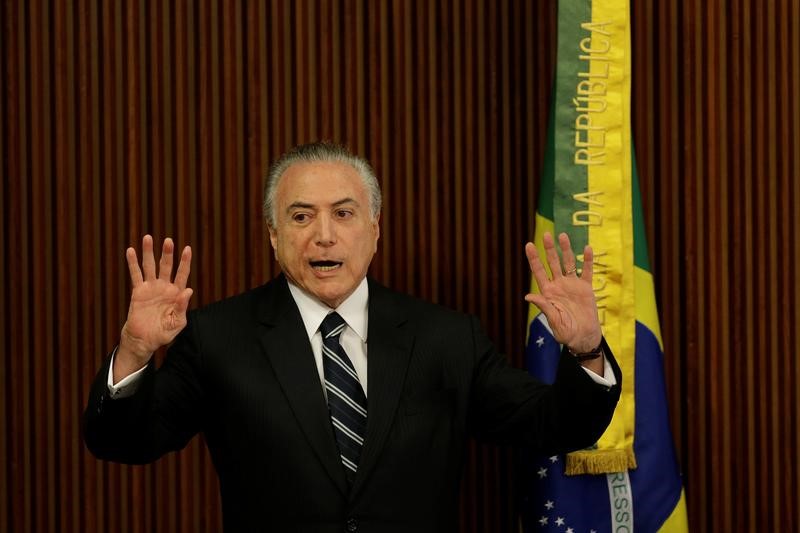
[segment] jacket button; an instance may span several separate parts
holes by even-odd
[[[346,528],[347,532],[351,533],[355,533],[358,529],[358,522],[357,520],[353,518],[349,518],[346,522]]]

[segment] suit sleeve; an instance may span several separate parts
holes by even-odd
[[[84,415],[84,439],[89,450],[98,458],[130,464],[142,464],[151,462],[168,452],[182,449],[201,428],[203,397],[201,382],[202,371],[200,350],[195,335],[195,321],[190,312],[188,325],[178,336],[169,351],[161,368],[157,370],[153,360],[148,364],[137,390],[132,396],[113,400],[108,393],[107,378],[111,357],[107,358],[93,381]]]
[[[472,318],[471,323],[475,362],[468,423],[471,432],[480,439],[501,443],[526,445],[548,454],[562,453],[590,446],[596,442],[609,424],[620,395],[622,375],[610,349],[603,338],[603,347],[617,380],[617,384],[611,388],[595,383],[565,348],[562,352],[555,382],[551,385],[540,382],[524,371],[510,367],[506,358],[498,353],[481,329],[476,319]]]

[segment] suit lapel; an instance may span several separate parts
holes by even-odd
[[[357,475],[352,489],[351,498],[355,497],[376,465],[393,422],[404,383],[414,337],[408,329],[405,308],[390,291],[369,279],[369,308],[367,348],[368,368],[368,411],[365,441],[360,460]]]
[[[260,318],[263,325],[262,345],[299,425],[328,474],[343,494],[347,495],[347,484],[340,459],[312,350],[298,309],[289,291],[286,279],[281,276],[271,284],[273,290],[267,293],[261,303]]]

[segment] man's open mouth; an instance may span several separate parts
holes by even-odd
[[[310,261],[310,264],[313,269],[322,272],[326,272],[334,270],[338,268],[343,264],[339,261],[323,260],[318,261]]]

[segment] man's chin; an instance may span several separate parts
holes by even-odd
[[[332,308],[336,308],[346,298],[349,293],[342,287],[340,282],[328,279],[329,280],[320,280],[307,288],[307,291],[314,297]]]

